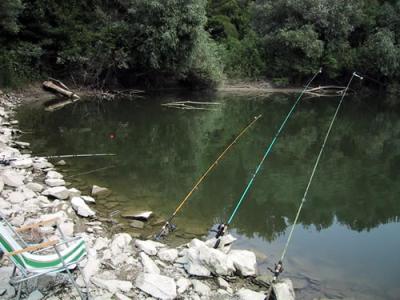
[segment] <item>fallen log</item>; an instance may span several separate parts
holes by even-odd
[[[49,81],[44,81],[43,84],[42,83],[44,89],[55,94],[64,96],[65,97],[75,100],[77,100],[81,98],[76,94],[69,90],[64,84],[60,84],[59,81],[55,82],[56,81],[47,80]]]

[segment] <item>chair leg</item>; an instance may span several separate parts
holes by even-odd
[[[86,288],[86,292],[87,300],[90,300],[90,293],[89,286],[88,282],[85,277],[81,267],[80,268],[79,263],[77,263],[77,266],[80,273],[84,282]]]
[[[75,288],[78,292],[81,299],[84,300],[85,300],[85,298],[82,292],[75,281],[72,275],[72,274],[68,268],[65,269],[67,273],[70,280]]]
[[[17,297],[16,295],[16,300],[20,300],[22,290],[22,286],[24,282],[20,282],[18,286]]]

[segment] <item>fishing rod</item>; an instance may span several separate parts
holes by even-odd
[[[262,165],[267,157],[270,153],[276,141],[287,122],[294,111],[297,105],[306,91],[310,85],[318,75],[318,74],[322,73],[321,67],[318,72],[314,74],[314,75],[308,82],[298,97],[288,113],[279,128],[271,142],[265,152],[255,171],[243,192],[227,222],[219,225],[217,230],[216,237],[216,242],[214,246],[215,250],[219,245],[222,237],[226,232],[228,227],[237,213],[239,208],[244,200],[257,175],[260,170]]]
[[[275,265],[274,269],[268,268],[273,274],[272,283],[276,282],[279,276],[283,271],[283,261],[290,243],[293,235],[294,229],[298,221],[300,213],[305,202],[311,185],[324,150],[328,139],[337,116],[347,92],[354,77],[356,77],[361,80],[365,79],[354,71],[338,104],[335,112],[330,122],[329,126],[317,157],[308,182],[306,187],[301,201],[293,223],[287,240],[278,263]],[[268,300],[270,296],[272,289],[272,285],[271,284],[267,293],[267,297],[264,299]]]
[[[187,201],[200,184],[218,163],[233,145],[240,139],[242,135],[260,119],[263,116],[260,114],[253,119],[236,137],[225,149],[210,166],[205,172],[198,180],[192,188],[188,193],[182,200],[171,216],[168,219],[161,229],[159,233],[156,235],[156,239],[159,239],[169,234],[169,232],[174,230],[176,226],[171,223],[173,219],[179,211]]]
[[[104,156],[114,156],[117,154],[111,153],[101,153],[97,154],[76,154],[62,155],[44,156],[40,158],[44,158],[49,159],[60,158],[70,158],[87,157]]]

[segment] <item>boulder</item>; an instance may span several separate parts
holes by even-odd
[[[135,220],[131,221],[129,225],[134,228],[141,229],[143,229],[145,224],[144,223],[144,222],[138,220]]]
[[[74,233],[74,223],[72,222],[62,222],[64,223],[60,223],[58,226],[65,236],[70,237],[72,237]]]
[[[238,291],[237,291],[235,295],[237,300],[264,300],[266,296],[264,293],[258,292],[253,291],[245,288],[242,288]]]
[[[230,234],[226,234],[228,235],[225,235],[220,238],[220,242],[217,248],[225,253],[227,253],[230,251],[232,243],[237,239]],[[215,237],[211,239],[210,239],[205,242],[206,245],[213,248],[217,240]]]
[[[79,189],[74,188],[70,188],[69,190],[68,188],[69,196],[70,198],[74,197],[78,197],[81,196],[81,191],[77,190]],[[83,200],[87,201],[83,198],[82,196]]]
[[[199,280],[192,280],[193,287],[196,292],[201,296],[207,297],[210,295],[211,291],[210,287]]]
[[[26,198],[24,194],[22,192],[16,191],[11,193],[10,193],[8,197],[8,201],[13,204],[19,204],[23,202]]]
[[[81,197],[85,202],[90,203],[95,203],[96,201],[93,197],[87,196],[81,196]]]
[[[13,187],[18,187],[23,185],[24,183],[24,176],[12,170],[5,170],[2,175],[2,179],[5,185]]]
[[[28,300],[40,300],[44,298],[44,295],[38,290],[36,290],[31,293],[30,294],[27,299]]]
[[[91,193],[92,196],[99,197],[106,197],[110,195],[111,193],[111,192],[108,188],[102,187],[95,185],[93,185]]]
[[[140,256],[142,264],[144,268],[144,272],[147,273],[149,273],[160,274],[160,270],[156,264],[154,262],[148,255],[143,252],[140,252],[139,256]]]
[[[64,200],[68,198],[69,196],[69,192],[67,188],[63,186],[58,186],[60,187],[55,187],[49,188],[43,191],[42,194],[46,196],[50,196],[54,197],[58,199]]]
[[[130,244],[132,240],[132,238],[129,234],[125,233],[120,233],[115,235],[111,243],[110,249],[111,249],[112,254],[116,256],[125,252],[128,252],[131,248],[130,249]]]
[[[56,179],[50,178],[46,178],[48,179],[45,179],[46,186],[47,185],[51,187],[63,186],[65,185],[65,181],[62,179],[54,178]]]
[[[95,250],[99,250],[106,249],[108,246],[108,242],[109,242],[107,238],[102,237],[98,237],[95,242],[93,247]]]
[[[178,293],[181,294],[185,292],[192,284],[192,283],[189,279],[182,277],[177,280],[176,284],[178,288]]]
[[[42,185],[38,183],[31,182],[27,184],[26,183],[26,187],[32,191],[35,192],[41,192],[43,191],[43,187]]]
[[[175,261],[177,259],[178,255],[178,250],[174,249],[160,249],[157,254],[159,258],[163,261],[171,262],[171,263]]]
[[[160,248],[165,247],[165,245],[161,243],[149,240],[144,241],[142,240],[137,239],[135,242],[135,246],[149,255],[156,255],[159,247]]]
[[[277,300],[294,300],[295,298],[295,293],[293,287],[292,281],[289,279],[283,279],[272,285],[273,286],[273,290],[275,294]]]
[[[12,160],[10,165],[15,168],[22,169],[24,169],[29,168],[33,166],[33,162],[31,158],[24,158],[22,159],[18,159],[14,161],[13,162]]]
[[[47,161],[47,160],[43,158],[38,158],[40,159],[35,159],[35,162],[34,160],[33,165],[34,169],[39,170],[47,169],[48,168],[52,168],[53,166],[52,164]]]
[[[255,276],[257,272],[257,268],[256,257],[254,253],[250,251],[246,250],[232,250],[228,255],[228,256],[233,263],[236,269],[241,276]]]
[[[48,173],[47,171],[46,178],[49,179],[62,179],[63,177],[63,175],[55,171],[49,171]]]
[[[162,299],[173,299],[177,297],[176,290],[176,286],[175,282],[172,278],[161,275],[156,274],[152,274],[142,273],[137,277],[136,282],[136,287],[155,298]]]
[[[92,210],[90,208],[85,202],[82,198],[78,197],[73,197],[71,200],[71,204],[73,209],[75,210],[77,214],[83,217],[88,217],[96,215],[94,214],[96,213]]]
[[[117,293],[115,292],[121,291],[126,293],[130,291],[133,287],[132,283],[128,281],[114,280],[107,280],[96,277],[92,277],[90,281],[100,288],[105,289],[112,293]]]

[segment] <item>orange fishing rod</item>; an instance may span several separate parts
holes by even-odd
[[[255,124],[262,115],[258,115],[248,124],[224,150],[210,166],[205,172],[198,180],[186,196],[182,199],[180,203],[171,216],[166,222],[155,239],[159,239],[162,237],[167,235],[170,231],[174,229],[174,226],[170,223],[176,215],[181,209],[191,196],[200,184],[214,168],[223,157],[242,136],[247,130]]]

